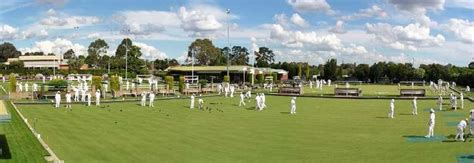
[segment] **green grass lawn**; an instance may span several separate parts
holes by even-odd
[[[401,95],[399,90],[398,85],[388,85],[366,84],[357,85],[359,84],[353,84],[355,85],[350,85],[351,88],[360,88],[362,91],[362,95],[365,96],[397,96]],[[304,87],[304,95],[314,95],[318,96],[323,95],[334,95],[334,91],[335,85],[330,86],[332,87],[325,86],[324,85],[322,90],[316,89],[314,86],[312,90],[308,85],[308,87]],[[426,89],[426,96],[430,97],[437,96],[438,94],[434,92],[433,93],[429,87],[429,86],[416,86],[413,88],[418,89]],[[413,87],[409,86],[403,85],[399,88],[404,89],[410,89]],[[338,88],[345,88],[345,85],[338,84]]]
[[[47,153],[41,146],[34,136],[28,129],[19,116],[13,109],[9,102],[10,101],[5,101],[8,110],[11,115],[11,121],[6,123],[0,123],[0,135],[5,136],[9,149],[10,154],[11,158],[0,158],[0,162],[13,162],[18,163],[33,162],[31,163],[45,162],[44,157]],[[0,90],[0,96],[4,96],[4,91]],[[4,152],[7,151],[3,148]]]
[[[72,111],[64,109],[55,109],[50,105],[18,105],[22,113],[34,123],[37,130],[59,157],[67,162],[456,162],[458,156],[474,153],[474,142],[455,142],[429,141],[423,138],[418,141],[409,141],[407,136],[423,136],[427,134],[428,113],[427,108],[436,106],[435,100],[419,100],[419,116],[411,116],[411,100],[396,100],[396,119],[386,119],[389,100],[359,100],[304,98],[297,98],[297,115],[288,115],[290,97],[267,96],[267,104],[269,108],[261,112],[253,110],[254,102],[247,103],[247,107],[238,107],[238,98],[209,97],[205,98],[205,104],[213,111],[188,110],[189,101],[185,99],[176,100],[156,101],[154,109],[141,107],[136,103],[124,103],[104,104],[104,108],[74,105]],[[435,135],[444,136],[455,134],[455,127],[451,126],[468,116],[468,109],[457,111],[443,111],[437,112]],[[466,102],[466,108],[474,108],[473,103]]]

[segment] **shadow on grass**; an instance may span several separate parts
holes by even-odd
[[[1,134],[3,135],[0,135],[0,147],[1,151],[0,156],[0,160],[5,159],[11,159],[11,154],[10,152],[8,143],[5,135]]]
[[[374,118],[381,119],[388,119],[388,117],[376,117]]]
[[[282,114],[290,114],[290,112],[279,112]]]
[[[400,113],[399,115],[409,116],[414,114],[405,113]]]
[[[244,108],[247,110],[255,110],[255,107],[246,107],[248,108]]]

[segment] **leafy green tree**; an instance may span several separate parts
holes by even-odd
[[[337,60],[335,59],[331,59],[329,60],[328,60],[324,66],[324,76],[325,74],[324,78],[327,79],[329,79],[333,80],[333,81],[337,79],[337,70],[338,72]]]
[[[188,58],[192,58],[194,52],[195,64],[202,65],[211,65],[209,66],[218,65],[223,65],[227,63],[222,61],[226,60],[225,59],[221,52],[221,50],[213,45],[212,41],[208,39],[196,39],[188,48]]]
[[[71,49],[67,50],[63,55],[63,58],[66,59],[70,59],[74,57],[75,57],[75,52]]]
[[[274,62],[274,59],[275,55],[272,50],[266,47],[260,47],[258,52],[256,54],[255,52],[256,58],[256,66],[259,67],[269,67],[270,63]]]
[[[179,65],[178,61],[175,59],[169,59],[167,58],[162,60],[160,59],[156,59],[154,62],[153,60],[154,64],[154,68],[160,70],[164,70],[169,67],[171,66],[175,66]]]
[[[298,66],[298,76],[301,77],[302,77],[302,64],[300,63],[296,66]]]
[[[16,85],[17,87],[16,83],[17,85],[16,75],[12,73],[11,73],[8,78],[9,82],[9,83],[10,92],[16,92]]]
[[[115,98],[116,96],[116,92],[117,92],[120,90],[120,86],[119,77],[115,75],[113,77],[112,75],[109,81],[110,88],[112,92],[113,97]]]
[[[14,61],[10,63],[9,68],[15,70],[20,70],[24,69],[24,65],[23,61]]]
[[[70,70],[74,70],[76,71],[80,70],[81,66],[84,65],[85,61],[85,59],[82,55],[82,57],[78,57],[74,56],[72,58],[68,59],[68,65]]]
[[[102,77],[98,76],[93,76],[92,79],[92,83],[91,85],[95,87],[96,91],[98,89],[102,89]]]
[[[106,54],[109,47],[105,40],[99,39],[97,39],[89,45],[88,50],[88,55],[86,58],[85,62],[91,66],[95,68],[98,67],[100,58],[101,58],[101,54]]]
[[[355,71],[354,74],[357,79],[361,81],[365,81],[369,78],[370,68],[368,64],[360,64],[355,67]]]
[[[232,48],[232,52],[230,54],[230,60],[232,65],[248,65],[249,59],[249,53],[247,48],[239,46],[233,46]]]
[[[0,62],[5,62],[9,59],[7,58],[16,58],[21,55],[21,52],[17,50],[15,46],[12,44],[8,42],[4,42],[4,43],[0,45]]]

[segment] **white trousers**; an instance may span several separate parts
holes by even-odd
[[[427,137],[433,137],[434,135],[434,124],[430,125],[429,126],[429,131]]]
[[[455,139],[456,140],[460,139],[458,140],[464,141],[464,136],[463,138],[464,134],[463,130],[465,130],[461,127],[457,127],[457,133]]]

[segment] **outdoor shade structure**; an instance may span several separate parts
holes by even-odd
[[[258,74],[260,73],[264,75],[271,75],[274,73],[278,74],[278,80],[288,80],[288,72],[284,70],[280,69],[264,68],[252,68],[251,66],[241,65],[235,65],[233,66],[229,66],[229,70],[230,78],[231,82],[235,83],[238,82],[242,82],[244,79],[244,75],[251,75],[253,71]],[[227,73],[227,66],[194,66],[194,74],[200,77],[198,79],[206,79],[210,80],[211,75],[217,78],[213,81],[217,82],[222,81],[224,77]],[[168,68],[165,70],[168,74],[173,76],[186,75],[192,75],[192,66],[174,66]],[[246,78],[247,82],[251,79]],[[251,70],[254,69],[254,71]]]

